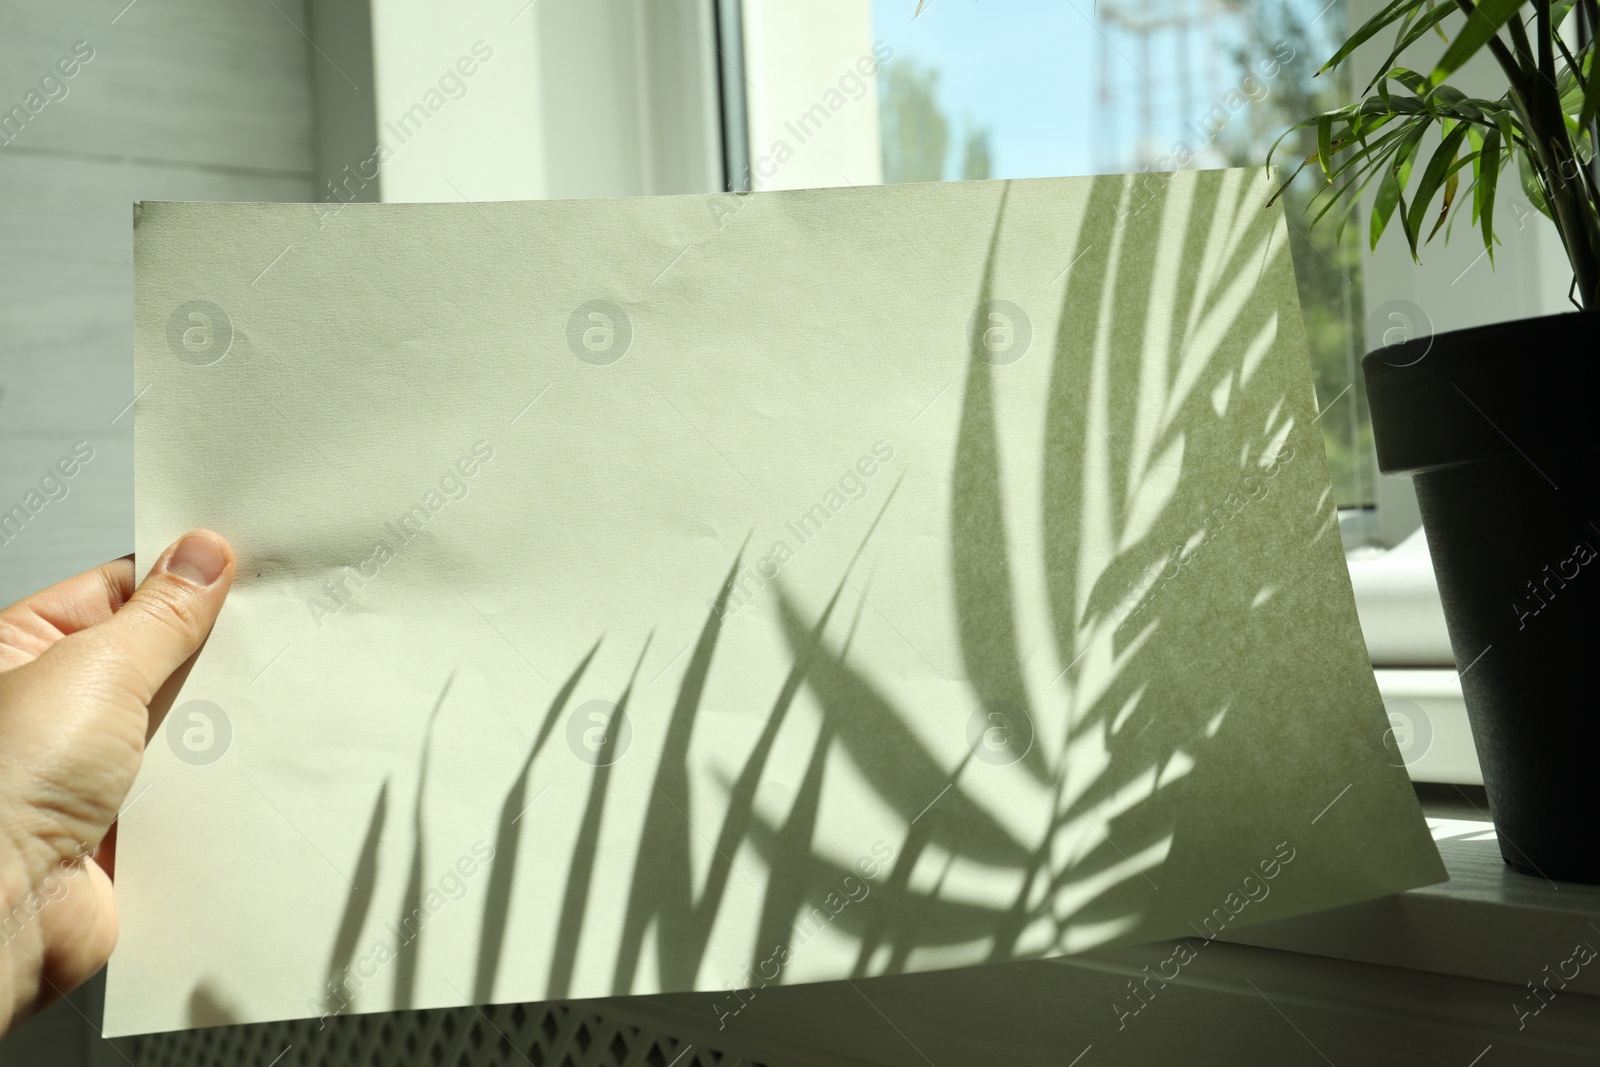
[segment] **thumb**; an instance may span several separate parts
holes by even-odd
[[[96,656],[112,687],[136,698],[141,705],[147,706],[169,676],[197,651],[212,628],[234,578],[234,554],[225,539],[210,530],[197,530],[185,535],[158,558],[141,585],[112,617],[93,629],[78,636],[109,646],[109,653]]]
[[[187,534],[158,558],[145,580],[110,617],[66,635],[29,664],[0,675],[0,724],[4,732],[0,752],[1,792],[23,802],[18,810],[38,816],[23,829],[52,846],[61,859],[80,857],[80,846],[97,844],[118,811],[138,771],[147,735],[149,705],[166,680],[196,652],[210,631],[233,580],[234,556],[225,539],[204,529]],[[121,591],[112,590],[113,604]]]

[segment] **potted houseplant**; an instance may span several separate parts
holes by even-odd
[[[1357,102],[1306,120],[1293,129],[1315,130],[1317,147],[1296,170],[1316,167],[1327,182],[1315,219],[1332,214],[1342,231],[1362,190],[1376,182],[1367,235],[1374,247],[1386,230],[1400,229],[1413,251],[1465,214],[1492,260],[1496,241],[1496,194],[1509,176],[1558,230],[1571,264],[1574,312],[1386,343],[1362,360],[1380,470],[1413,477],[1503,858],[1515,868],[1553,879],[1600,882],[1594,827],[1600,818],[1600,709],[1592,656],[1600,643],[1600,506],[1591,489],[1600,393],[1600,193],[1595,156],[1600,80],[1594,61],[1600,2],[1592,0],[1394,0],[1356,31],[1322,69],[1337,69],[1364,43],[1392,28],[1394,45]],[[1471,98],[1445,80],[1484,48],[1493,53],[1507,89],[1498,99]],[[1404,66],[1403,54],[1432,32],[1449,41],[1439,61],[1426,74]]]

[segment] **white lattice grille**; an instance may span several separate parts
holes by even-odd
[[[765,1067],[757,1062],[641,1028],[583,1004],[545,1003],[387,1013],[329,1019],[320,1030],[316,1020],[222,1027],[142,1037],[129,1043],[129,1052],[137,1067],[391,1067],[400,1063],[420,1067],[613,1067]]]

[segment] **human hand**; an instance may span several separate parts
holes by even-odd
[[[194,531],[165,551],[136,590],[131,556],[73,577],[0,611],[0,1033],[96,973],[107,959],[118,935],[112,881],[116,817],[138,772],[146,742],[158,724],[150,722],[149,705],[165,682],[199,649],[212,627],[234,578],[234,554],[225,540],[210,531]]]

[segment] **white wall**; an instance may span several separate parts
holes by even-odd
[[[382,198],[387,201],[436,201],[528,199],[545,196],[541,87],[537,69],[537,3],[520,12],[526,0],[464,0],[446,5],[418,0],[374,0],[372,7],[373,54],[376,79],[376,135],[381,149]]]
[[[0,146],[0,513],[22,504],[76,441],[88,441],[95,457],[65,483],[66,497],[45,503],[13,537],[0,532],[0,604],[133,549],[132,399],[132,202],[137,199],[310,200],[313,164],[309,47],[291,18],[305,24],[300,0],[226,4],[194,0],[52,0],[0,8],[0,111],[27,105],[28,95],[79,41],[92,58],[79,64],[60,99],[47,102]]]
[[[878,102],[879,58],[873,54],[871,5],[855,0],[808,0],[804,4],[780,0],[744,0],[743,13],[747,108],[752,165],[751,188],[762,190],[877,184],[882,181]],[[866,86],[858,97],[852,92],[856,77]]]
[[[609,196],[718,190],[723,184],[712,0],[457,0],[447,6],[422,0],[373,0],[372,34],[376,73],[378,138],[386,148],[381,184],[384,201],[446,201]]]

